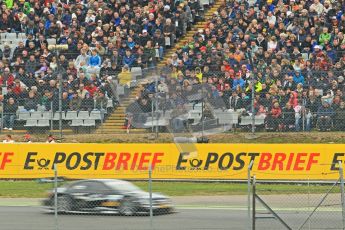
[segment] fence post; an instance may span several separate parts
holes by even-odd
[[[309,209],[308,207],[308,212],[309,212],[313,211],[311,209],[310,194],[310,181],[308,176],[308,205]],[[308,229],[310,230],[311,228],[311,222],[309,218],[308,225]]]
[[[62,75],[60,75],[59,78],[59,128],[60,138],[61,140],[63,135],[62,132],[62,89],[63,85],[62,87],[63,82],[62,79]],[[53,118],[52,121],[53,123]]]
[[[151,131],[152,135],[151,133],[152,136],[154,132],[154,101],[151,101],[151,111],[152,109],[151,113],[152,125]],[[155,96],[151,99],[154,100],[154,98],[157,96]],[[143,125],[142,123],[141,125]]]
[[[306,131],[305,127],[306,123],[305,118],[306,120],[305,107],[303,107],[302,120],[302,130],[305,131]]]
[[[153,211],[152,196],[152,166],[150,163],[149,168],[149,192],[150,208],[150,228],[153,229]]]
[[[57,170],[57,166],[58,165],[54,164],[54,214],[55,226],[55,230],[58,230],[58,215],[57,204],[58,206],[57,201],[57,188],[58,186],[57,181],[57,177],[58,173]]]
[[[250,195],[251,191],[251,171],[253,164],[253,160],[252,160],[249,165],[247,171],[247,183],[248,195],[247,199],[248,213],[248,229],[250,230],[251,228],[251,212],[250,214],[251,208],[251,204],[250,200],[251,194]]]
[[[49,118],[50,116],[49,122],[50,126],[50,130],[53,131],[53,118],[52,120],[53,112],[53,108],[54,110],[53,105],[53,101],[51,101],[51,105],[49,106],[51,106],[50,110],[50,114]]]
[[[256,220],[256,205],[255,207],[256,203],[256,181],[255,174],[252,179],[252,230],[255,230]]]
[[[342,216],[343,230],[345,227],[345,196],[344,191],[345,193],[344,188],[344,179],[343,170],[342,161],[338,161],[339,165],[340,182],[341,190],[341,195],[342,211]]]
[[[4,124],[4,110],[3,112],[4,105],[2,101],[1,103],[2,108],[1,113],[1,133],[3,130],[4,126],[3,122]]]
[[[156,73],[155,76],[156,74],[155,79],[155,98],[154,96],[155,100],[155,108],[156,114],[155,114],[156,120],[155,135],[156,140],[158,137],[158,118],[159,120],[158,111],[158,97],[159,99],[158,92],[158,76]]]
[[[247,53],[247,54],[251,68],[252,68],[251,75],[250,79],[252,84],[251,91],[251,106],[252,120],[251,135],[254,136],[255,134],[255,110],[254,105],[255,91],[255,87],[254,78],[255,80],[254,71],[254,66],[252,57],[250,48],[249,50],[248,48]]]

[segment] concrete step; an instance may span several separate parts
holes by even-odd
[[[102,129],[121,129],[123,127],[124,123],[120,124],[114,124],[104,123],[102,127]]]
[[[101,130],[99,129],[94,132],[96,134],[127,134],[127,130],[126,129],[112,130]],[[148,133],[148,131],[144,129],[130,129],[129,134],[134,133]]]
[[[123,125],[125,121],[125,119],[121,119],[117,120],[108,120],[102,125]]]
[[[116,110],[111,114],[109,115],[111,116],[117,114],[124,114],[125,112],[125,110],[119,109],[121,110]]]
[[[124,124],[125,120],[124,116],[123,118],[117,118],[107,119],[107,121],[102,124],[109,124],[107,123],[112,124]]]
[[[112,114],[106,119],[108,119],[112,120],[122,118],[123,120],[126,116],[125,113],[118,113],[116,114]]]

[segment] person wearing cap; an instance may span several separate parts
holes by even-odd
[[[205,58],[203,57],[201,52],[197,52],[196,55],[196,57],[193,62],[193,66],[197,67],[201,67],[205,66],[206,62],[205,63]]]
[[[27,132],[24,136],[24,142],[27,143],[32,143],[31,135],[28,133]]]
[[[52,134],[49,134],[47,138],[46,143],[56,143],[55,138]]]
[[[314,53],[318,54],[317,55],[322,53],[322,47],[320,45],[316,45],[312,48],[314,49]]]
[[[139,41],[140,45],[144,47],[147,43],[147,41],[152,40],[150,35],[149,34],[147,29],[143,29],[141,35],[140,33],[140,37]]]

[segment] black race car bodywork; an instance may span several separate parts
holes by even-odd
[[[67,213],[77,212],[98,213],[119,213],[123,215],[134,215],[138,213],[147,213],[150,209],[150,198],[149,193],[145,192],[131,183],[126,181],[110,179],[96,179],[92,180],[83,180],[74,182],[57,189],[57,211]],[[152,196],[152,208],[154,213],[168,213],[173,210],[173,206],[169,198],[161,194],[153,193]],[[48,198],[43,201],[43,206],[50,211],[54,210],[55,199],[54,190],[49,194]]]

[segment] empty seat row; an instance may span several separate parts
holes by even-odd
[[[0,45],[1,43],[4,47],[5,44],[7,44],[12,48],[10,49],[15,49],[18,45],[20,41],[24,42],[26,41],[22,39],[18,39],[18,38],[16,39],[1,39],[0,41]]]
[[[62,120],[71,120],[80,119],[84,120],[88,119],[95,120],[102,120],[103,115],[102,115],[101,111],[97,110],[94,110],[89,113],[88,111],[82,111],[76,112],[78,111],[73,111],[61,112],[61,116]],[[57,112],[53,113],[48,111],[44,112],[38,111],[33,112],[25,111],[19,111],[18,114],[18,120],[28,120],[32,119],[34,120],[45,119],[57,121],[60,120],[60,112]]]
[[[34,119],[28,119],[27,121],[26,119],[26,124],[23,126],[28,127],[49,127],[50,125],[50,120],[48,119],[38,119],[40,120]],[[71,121],[73,122],[69,125],[73,127],[88,126],[86,127],[96,126],[96,121],[92,119],[84,119],[86,120],[78,119],[76,119]]]
[[[48,119],[38,119],[40,120],[34,119],[28,119],[27,121],[26,119],[26,124],[23,126],[28,127],[49,127],[50,125],[50,120]]]
[[[93,120],[102,120],[102,116],[103,118],[101,111],[97,110],[94,110],[89,113],[88,111],[78,111],[80,112],[74,111],[67,111],[67,112],[63,118],[63,120],[78,120],[76,119],[84,120],[88,119]],[[54,114],[54,120],[59,120],[59,118],[60,114],[58,112]]]
[[[4,32],[6,33],[0,33],[0,39],[3,40],[9,40],[22,39],[26,39],[26,34],[24,33],[8,33]]]
[[[89,119],[81,120],[83,119],[75,119],[74,121],[73,119],[70,125],[72,127],[78,127],[85,126],[87,127],[96,126],[96,124],[95,120]]]
[[[33,112],[23,111],[19,111],[18,114],[18,120],[25,120],[34,119],[38,120],[41,119],[48,119],[46,120],[52,119],[52,113],[50,112],[45,112],[37,111]]]

